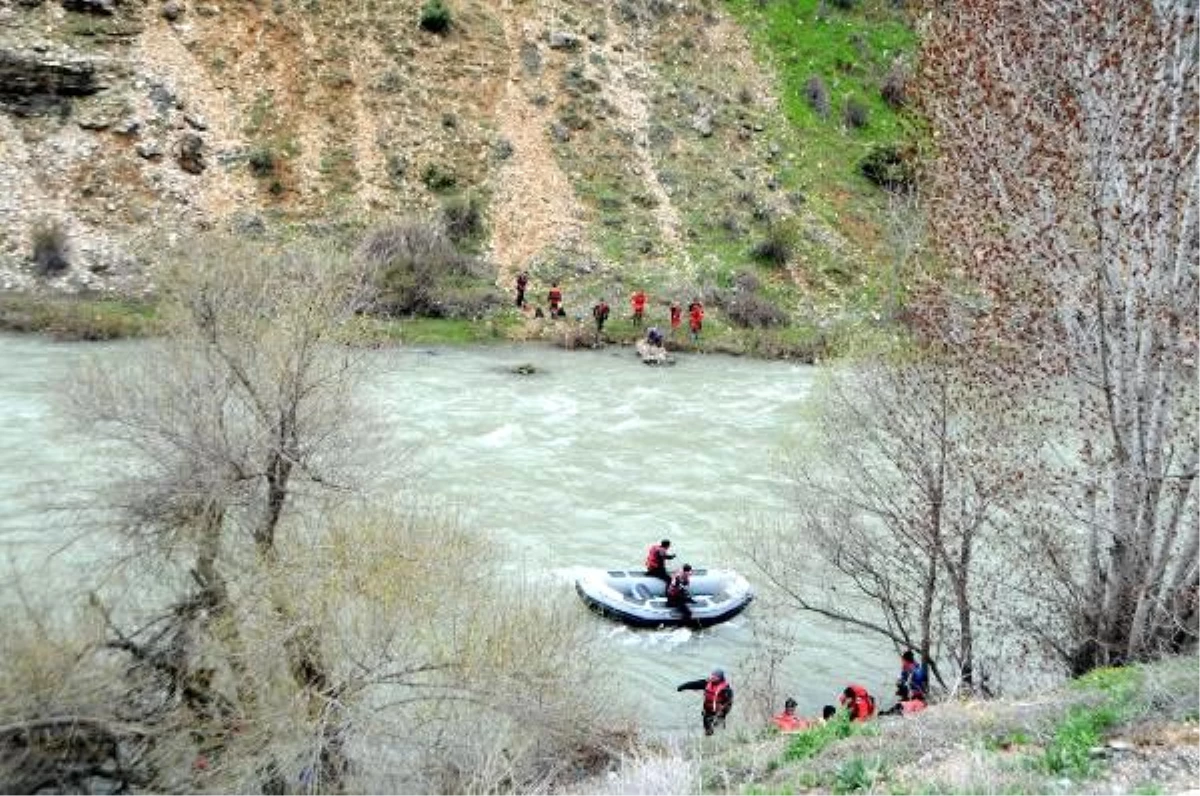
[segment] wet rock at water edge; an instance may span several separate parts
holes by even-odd
[[[532,375],[538,372],[536,366],[531,363],[522,363],[513,367],[508,371],[515,375],[520,375],[525,376]]]

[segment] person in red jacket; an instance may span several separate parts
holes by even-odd
[[[702,304],[698,299],[694,299],[689,306],[689,324],[692,342],[697,343],[702,329],[702,325],[704,317],[704,309]]]
[[[674,339],[675,333],[681,323],[682,309],[677,301],[672,301],[670,308],[670,326],[672,339]]]
[[[724,727],[726,718],[731,710],[733,702],[733,690],[722,669],[714,669],[708,678],[685,682],[677,687],[677,691],[704,689],[704,697],[702,712],[703,727],[706,735],[713,735],[716,726]]]
[[[647,576],[659,578],[669,585],[672,579],[666,568],[666,561],[676,557],[668,552],[672,542],[668,539],[663,539],[660,543],[649,546],[645,564]]]
[[[796,715],[795,711],[798,703],[790,697],[786,700],[783,712],[774,716],[772,720],[776,727],[783,733],[792,733],[802,731],[808,729],[811,725],[809,721]]]
[[[562,306],[563,302],[563,291],[555,281],[548,293],[549,315],[552,317],[560,317],[565,316],[565,311]]]
[[[631,299],[631,304],[633,312],[633,321],[635,325],[640,326],[643,321],[647,298],[645,292],[639,289],[632,294]]]
[[[846,687],[839,699],[840,704],[847,709],[851,721],[865,721],[876,714],[875,700],[863,686],[853,684]]]

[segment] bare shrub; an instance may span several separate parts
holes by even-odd
[[[796,244],[796,235],[792,228],[783,223],[774,223],[769,225],[765,238],[754,246],[751,251],[752,256],[759,260],[778,266],[784,266],[791,258],[795,252]]]
[[[908,104],[908,85],[910,77],[908,70],[901,61],[897,60],[891,66],[884,79],[881,89],[881,95],[885,102],[894,109],[899,110]]]
[[[855,98],[851,97],[846,100],[843,109],[843,120],[846,125],[853,129],[859,129],[867,126],[869,122],[869,110],[865,104]]]
[[[725,311],[730,320],[737,325],[744,328],[764,328],[772,326],[785,324],[788,320],[788,314],[769,300],[757,293],[738,291],[725,307]]]
[[[476,194],[471,193],[466,196],[457,196],[449,198],[442,206],[442,219],[449,238],[455,243],[460,243],[473,239],[483,232],[483,219],[482,202]]]
[[[805,98],[811,108],[822,117],[828,117],[830,109],[830,102],[828,90],[823,80],[818,76],[811,76],[806,83],[804,92]]]
[[[434,224],[410,220],[377,229],[368,234],[359,248],[358,255],[374,276],[379,292],[373,307],[376,311],[391,315],[415,314],[433,317],[459,317],[464,314],[462,301],[448,301],[449,293],[466,289],[473,286],[479,290],[479,280],[485,273],[483,266],[473,258],[459,252],[447,235]],[[467,301],[472,306],[480,306],[478,301]]]
[[[885,189],[901,192],[908,191],[914,187],[916,180],[915,154],[910,150],[885,145],[874,148],[859,164],[859,170],[868,180]]]
[[[32,247],[32,259],[38,273],[42,275],[53,275],[70,268],[70,250],[69,241],[65,228],[59,220],[48,218],[42,218],[35,222],[30,234]]]

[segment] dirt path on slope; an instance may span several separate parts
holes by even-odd
[[[512,0],[501,0],[499,5],[510,61],[506,86],[496,109],[498,133],[512,145],[512,153],[495,172],[496,190],[492,205],[490,256],[498,268],[498,286],[511,287],[516,272],[528,266],[539,253],[551,249],[583,250],[588,247],[584,210],[575,197],[571,184],[556,160],[548,134],[553,112],[551,105],[540,107],[531,102],[524,89],[525,81],[533,79],[524,74],[521,55],[522,42],[536,43],[544,23],[538,16],[524,18],[521,10],[514,8]]]

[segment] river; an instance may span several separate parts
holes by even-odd
[[[629,348],[571,352],[544,346],[498,346],[423,350],[399,348],[376,351],[366,396],[386,422],[390,443],[412,449],[421,489],[454,507],[467,524],[504,541],[515,570],[546,581],[548,590],[578,604],[579,617],[595,634],[614,674],[641,706],[645,729],[666,733],[696,730],[699,696],[675,692],[675,685],[722,665],[735,685],[755,656],[756,622],[765,622],[768,592],[758,583],[761,599],[732,621],[698,632],[633,630],[589,614],[574,593],[573,578],[581,567],[640,566],[648,544],[666,536],[679,556],[672,564],[737,567],[755,583],[755,572],[738,556],[734,536],[739,524],[782,516],[786,509],[785,486],[774,461],[803,428],[803,405],[815,372],[808,366],[711,355],[684,355],[672,368],[643,367]],[[69,525],[48,509],[104,474],[105,456],[70,430],[50,399],[84,357],[135,357],[139,343],[55,343],[39,337],[0,334],[0,538],[7,560],[48,588],[62,588],[63,577],[82,582],[105,553],[88,540],[63,549]],[[895,660],[886,644],[801,615],[786,618],[799,643],[784,665],[779,704],[787,694],[798,698],[802,713],[818,712],[850,680],[862,682],[888,704]],[[510,369],[526,362],[537,368],[533,375],[517,376]]]

